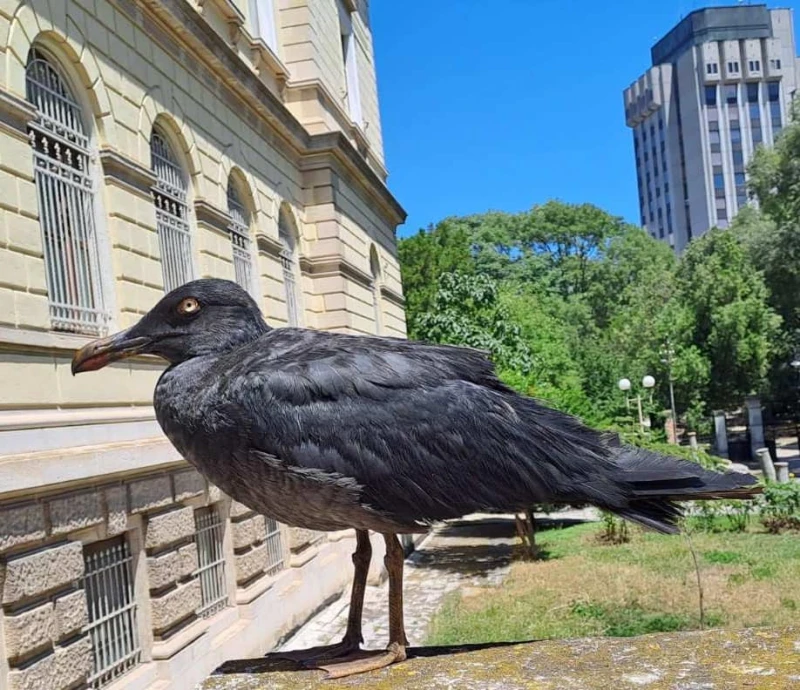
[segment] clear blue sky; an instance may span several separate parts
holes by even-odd
[[[650,47],[684,15],[701,7],[735,2],[696,2],[692,0],[612,0],[603,3],[584,0],[371,0],[371,9],[389,187],[408,212],[407,224],[399,229],[401,237],[448,216],[495,210],[518,211],[555,197],[570,202],[591,202],[632,222],[638,222],[637,196],[631,134],[624,121],[621,91],[650,66]],[[773,6],[799,8],[800,0]]]

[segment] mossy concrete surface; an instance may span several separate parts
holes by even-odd
[[[409,660],[385,670],[338,680],[325,680],[322,671],[291,671],[292,663],[268,658],[227,662],[201,685],[201,690],[335,690],[350,688],[428,690],[620,690],[641,688],[655,690],[800,690],[800,626],[778,629],[763,628],[655,634],[632,638],[598,638],[440,648],[413,648]]]

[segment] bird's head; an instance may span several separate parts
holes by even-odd
[[[72,362],[72,374],[101,369],[113,361],[139,354],[154,354],[174,364],[202,355],[223,353],[253,340],[269,330],[255,301],[238,285],[230,281],[218,279],[203,279],[186,283],[167,294],[136,324],[127,330],[91,342],[76,352]]]

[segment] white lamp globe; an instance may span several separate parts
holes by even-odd
[[[649,389],[654,387],[656,383],[654,377],[649,375],[645,375],[642,380],[642,384],[644,388]]]
[[[630,390],[631,388],[631,383],[629,379],[625,378],[623,378],[618,382],[618,386],[621,391],[625,392]]]

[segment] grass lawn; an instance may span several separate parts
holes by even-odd
[[[695,629],[700,627],[697,580],[692,557],[684,537],[656,535],[632,528],[630,544],[608,546],[599,542],[600,524],[586,524],[539,532],[539,543],[548,553],[547,560],[533,562],[515,561],[503,586],[496,588],[470,588],[451,597],[431,624],[427,644],[436,645],[586,636],[628,636],[654,632]],[[800,616],[800,534],[775,535],[755,533],[696,533],[691,537],[700,563],[707,627],[738,627],[795,624]]]

